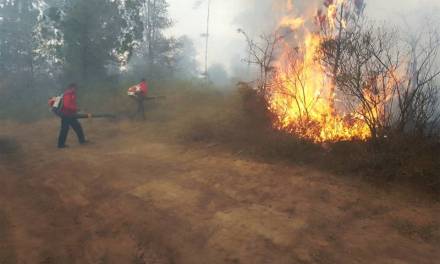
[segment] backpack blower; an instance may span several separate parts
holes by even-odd
[[[60,117],[63,117],[62,108],[63,110],[63,95],[52,97],[51,97],[48,102],[51,111],[56,115]],[[71,117],[78,119],[100,118],[115,118],[117,117],[113,114],[101,113],[97,114],[87,113],[78,113],[74,115]]]

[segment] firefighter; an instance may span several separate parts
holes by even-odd
[[[80,144],[84,144],[87,143],[84,134],[82,127],[77,118],[78,106],[77,108],[76,95],[77,86],[75,83],[71,83],[67,88],[63,94],[62,99],[62,104],[59,115],[61,119],[61,127],[58,140],[58,148],[64,148],[68,147],[65,144],[68,134],[70,126],[74,130],[78,138]]]
[[[130,87],[128,91],[128,95],[135,99],[137,103],[137,107],[136,116],[140,116],[144,121],[145,119],[145,109],[144,102],[146,98],[148,91],[148,85],[145,79],[142,79],[140,83],[132,87]]]

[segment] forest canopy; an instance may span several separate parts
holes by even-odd
[[[78,82],[89,89],[95,89],[96,84],[103,85],[125,78],[139,79],[143,77],[152,78],[163,78],[171,76],[190,77],[197,75],[196,53],[191,40],[184,36],[176,38],[165,33],[174,24],[168,13],[169,4],[166,0],[0,0],[0,102],[5,110],[13,101],[15,105],[31,104],[29,98],[41,104],[42,100],[55,93],[70,82]]]

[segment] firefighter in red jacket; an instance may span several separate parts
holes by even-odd
[[[128,91],[128,95],[135,99],[137,103],[137,107],[136,116],[141,116],[144,121],[145,119],[145,111],[144,102],[148,92],[148,85],[145,79],[142,79],[140,83],[139,84],[129,88]]]
[[[78,110],[76,100],[76,92],[77,86],[75,83],[71,83],[63,94],[63,103],[60,114],[61,120],[61,127],[58,140],[58,148],[64,148],[66,147],[65,143],[68,135],[69,127],[73,129],[77,135],[80,144],[86,143],[86,141],[83,130],[80,123],[76,117]]]

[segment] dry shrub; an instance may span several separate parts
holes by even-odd
[[[429,193],[436,194],[440,193],[440,158],[438,154],[439,145],[435,140],[423,138],[413,138],[406,136],[395,136],[390,138],[384,139],[374,144],[367,142],[343,142],[332,144],[329,148],[328,152],[318,164],[321,167],[341,174],[358,175],[362,176],[373,182],[383,186],[384,184],[388,186],[404,185],[411,186],[423,191],[429,191]]]
[[[357,173],[361,171],[365,171],[369,165],[365,163],[366,161],[365,157],[369,156],[370,151],[370,147],[365,142],[355,141],[351,141],[349,142],[340,142],[329,144],[324,144],[324,148],[325,154],[321,156],[321,158],[318,163],[320,167],[330,170],[336,173],[344,174],[348,173],[353,174]]]
[[[246,115],[248,121],[250,121],[250,125],[257,127],[261,127],[266,128],[271,126],[271,117],[267,110],[267,103],[264,99],[258,92],[258,91],[254,89],[245,83],[239,83],[237,92],[240,99],[241,107],[244,115]]]
[[[322,153],[319,146],[300,140],[293,136],[273,129],[270,115],[267,110],[265,102],[255,90],[244,84],[239,84],[236,90],[224,92],[213,89],[192,89],[173,91],[174,95],[169,98],[163,107],[168,110],[158,110],[168,112],[168,114],[151,113],[154,115],[158,114],[170,118],[165,122],[169,132],[175,130],[174,136],[182,143],[188,143],[213,142],[244,155],[271,160],[294,160],[298,162],[309,162],[315,158],[316,153]]]
[[[438,150],[440,146],[435,140],[421,137],[394,137],[384,142],[377,152],[375,163],[376,167],[387,173],[387,180],[396,183],[400,182],[412,184],[435,192],[440,194],[440,158],[438,154]]]
[[[415,224],[405,219],[395,219],[392,226],[402,235],[411,239],[421,239],[429,243],[440,243],[440,227],[434,223],[430,224],[421,225],[421,226]]]
[[[6,162],[20,158],[22,155],[21,151],[21,147],[17,141],[15,139],[7,137],[1,137],[0,140],[0,162],[3,161],[8,161]]]

